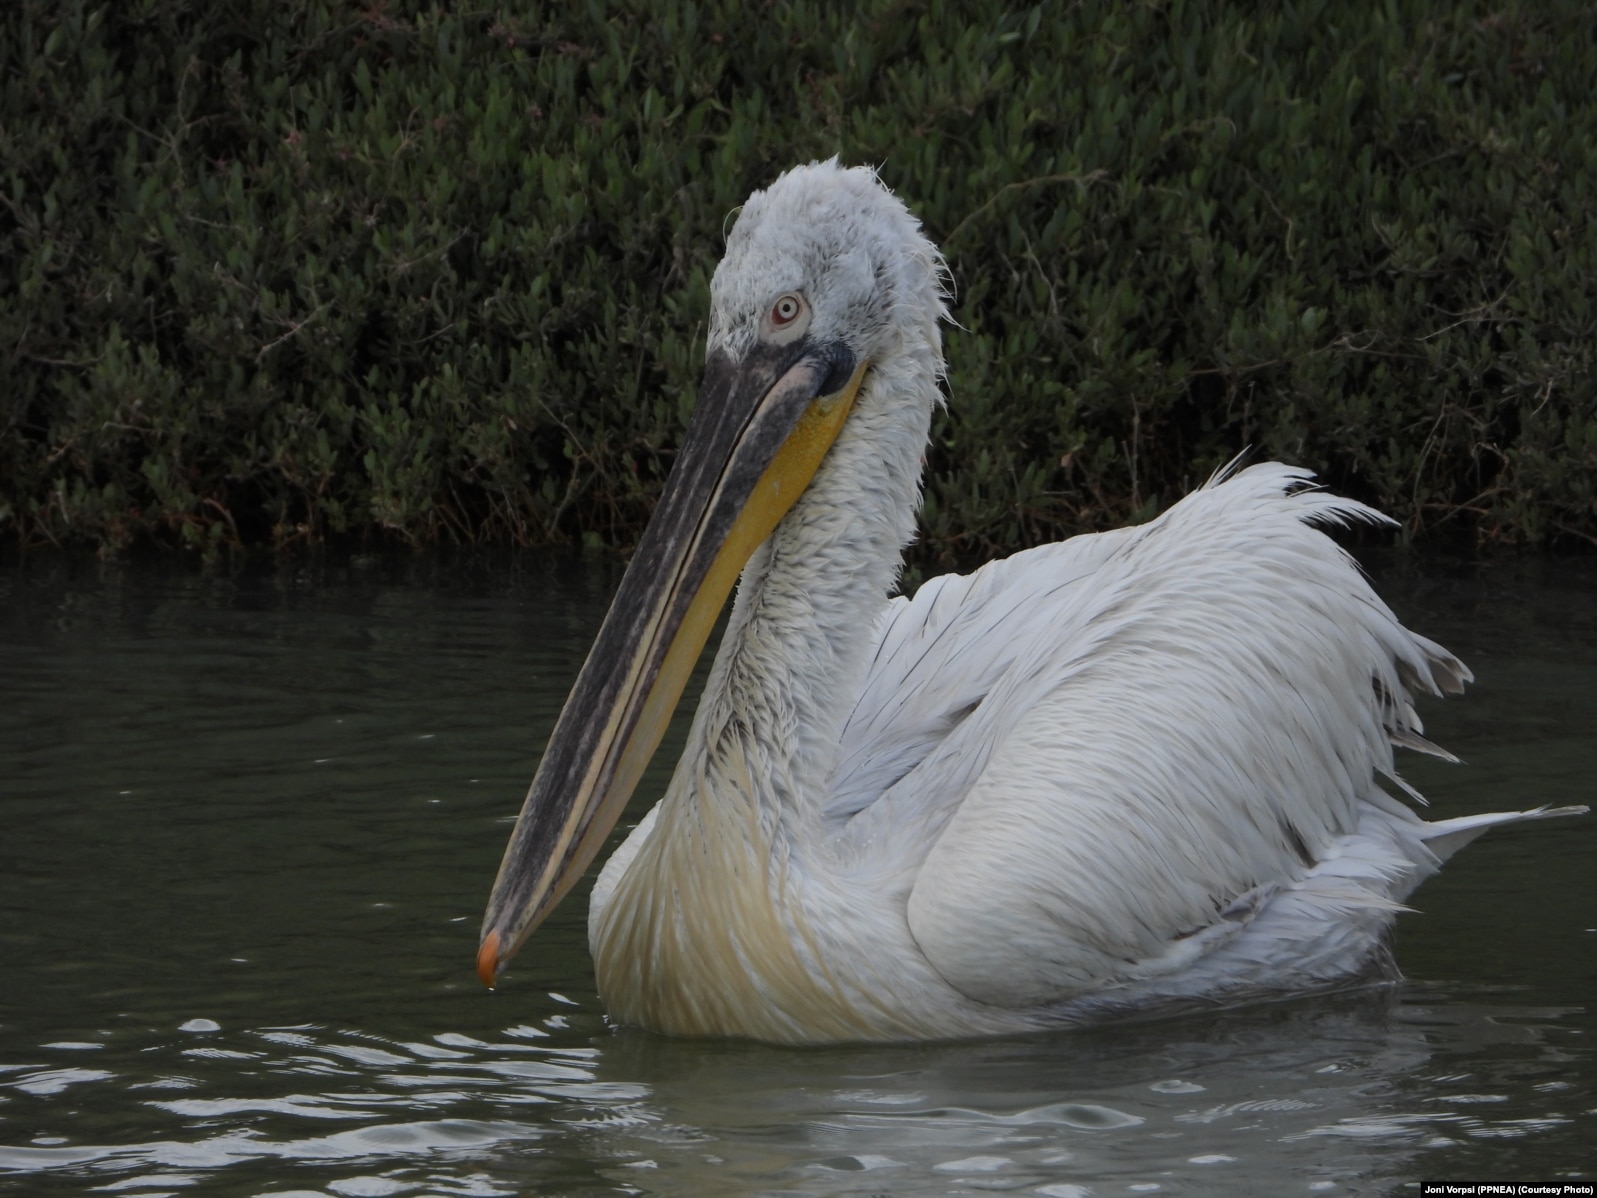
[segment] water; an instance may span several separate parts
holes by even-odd
[[[1421,891],[1397,938],[1406,986],[1158,1023],[981,1043],[792,1050],[729,1042],[688,1042],[606,1027],[593,993],[579,894],[541,931],[492,995],[471,974],[478,918],[514,812],[616,575],[539,559],[492,565],[364,559],[341,565],[259,567],[232,577],[50,557],[0,571],[0,1194],[177,1195],[799,1195],[1387,1194],[1419,1179],[1592,1179],[1597,959],[1596,818],[1523,827],[1478,841]],[[1443,813],[1590,800],[1597,704],[1597,571],[1590,563],[1414,564],[1375,563],[1379,583],[1408,621],[1462,653],[1480,677],[1469,698],[1425,708],[1430,735],[1470,761],[1466,769],[1410,759],[1407,770]]]

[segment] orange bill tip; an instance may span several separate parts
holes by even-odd
[[[499,959],[499,934],[495,931],[490,931],[483,940],[477,955],[477,972],[484,985],[491,989],[494,985]]]

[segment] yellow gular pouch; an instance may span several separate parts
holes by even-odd
[[[851,410],[869,363],[860,361],[847,383],[838,392],[815,399],[800,418],[762,476],[728,538],[723,554],[742,548],[736,569],[740,570],[755,548],[765,539],[808,486],[825,455],[838,436]]]

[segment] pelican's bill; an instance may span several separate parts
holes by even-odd
[[[841,343],[804,338],[787,345],[758,344],[739,361],[719,351],[710,356],[695,413],[659,502],[552,735],[506,849],[484,918],[477,968],[485,984],[492,984],[499,970],[584,873],[618,819],[655,750],[707,639],[743,565],[805,490],[847,418],[867,366]]]

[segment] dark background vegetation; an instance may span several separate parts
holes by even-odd
[[[385,541],[630,542],[670,462],[694,397],[710,277],[731,208],[790,164],[828,155],[877,165],[945,248],[960,291],[949,344],[951,401],[930,448],[923,558],[961,558],[1150,515],[1241,449],[1301,463],[1400,518],[1409,534],[1451,529],[1482,542],[1589,544],[1597,533],[1593,211],[1597,206],[1597,23],[1587,0],[1249,5],[1101,0],[1027,8],[898,0],[429,6],[394,1],[9,0],[0,34],[0,542],[293,545],[349,535]]]

